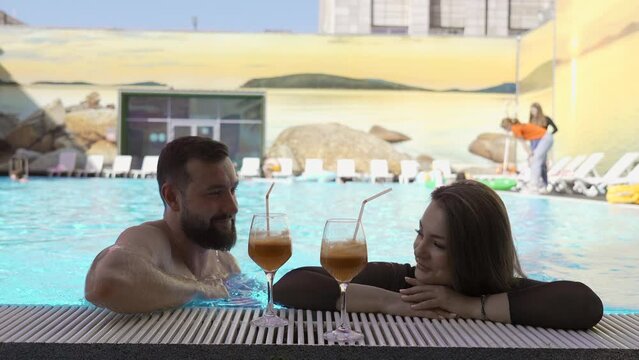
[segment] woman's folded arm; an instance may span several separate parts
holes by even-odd
[[[314,310],[335,310],[340,293],[339,286],[336,280],[321,267],[302,267],[291,271],[283,276],[274,286],[274,300],[283,305],[296,308],[302,308]],[[407,286],[404,277],[413,275],[414,269],[408,264],[403,264],[383,262],[371,262],[355,277],[351,283],[371,286],[395,292]]]
[[[564,281],[558,281],[545,283],[527,279],[519,279],[520,285],[508,292],[508,296],[510,308],[511,322],[517,324],[566,329],[588,329],[597,324],[603,315],[603,305],[599,297],[587,286],[580,282]]]

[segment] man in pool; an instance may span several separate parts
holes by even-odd
[[[94,304],[117,312],[128,313],[148,312],[182,305],[197,297],[208,299],[229,297],[223,281],[240,270],[233,256],[228,252],[236,242],[235,216],[239,208],[235,193],[238,181],[234,167],[228,155],[227,145],[202,137],[183,137],[166,144],[159,157],[157,177],[161,197],[164,203],[164,214],[162,220],[151,221],[126,229],[113,245],[99,252],[86,277],[85,298]]]

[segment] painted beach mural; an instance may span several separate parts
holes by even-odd
[[[260,92],[264,97],[263,150],[266,154],[281,133],[293,127],[336,123],[366,134],[374,125],[407,135],[410,139],[393,143],[393,151],[409,157],[450,159],[458,169],[472,166],[497,167],[499,156],[500,118],[514,114],[525,121],[530,103],[539,101],[560,127],[554,147],[555,157],[600,151],[606,152],[603,170],[636,144],[638,108],[632,97],[639,84],[634,66],[639,58],[638,5],[634,0],[588,3],[587,7],[568,0],[558,0],[556,20],[522,36],[518,50],[517,39],[411,36],[334,36],[279,34],[234,34],[187,32],[160,32],[14,27],[0,27],[0,152],[2,165],[9,154],[21,147],[46,154],[71,146],[84,154],[100,153],[112,158],[118,150],[118,118],[122,110],[118,91],[134,89],[145,91]],[[515,99],[515,84],[518,66],[520,97]],[[553,85],[553,50],[556,46],[556,66]],[[490,134],[490,142],[478,138],[481,134]],[[166,139],[166,134],[153,134],[155,139]]]
[[[512,39],[442,38],[435,37],[333,36],[278,34],[229,34],[178,32],[143,32],[96,30],[62,30],[23,28],[0,29],[0,41],[3,53],[0,57],[0,113],[23,120],[38,110],[59,102],[66,111],[65,119],[75,116],[70,108],[86,102],[89,94],[100,101],[84,111],[105,120],[110,109],[111,126],[103,126],[100,142],[80,144],[90,152],[105,151],[110,141],[109,154],[113,155],[116,149],[113,137],[117,129],[118,91],[122,89],[160,89],[214,91],[260,91],[265,93],[265,152],[284,129],[302,125],[337,123],[366,133],[375,125],[410,135],[410,140],[394,145],[397,151],[413,157],[423,154],[463,164],[491,163],[467,151],[468,145],[479,133],[496,129],[506,105],[514,99],[515,45]],[[98,143],[101,150],[90,148]]]
[[[606,154],[599,167],[600,173],[606,170],[627,151],[639,151],[639,104],[636,100],[636,95],[639,91],[639,73],[636,68],[639,61],[639,2],[631,0],[619,0],[600,2],[589,2],[586,7],[581,1],[557,1],[557,56],[556,79],[556,121],[561,130],[557,134],[555,145],[557,153],[569,155],[584,154],[600,151]]]

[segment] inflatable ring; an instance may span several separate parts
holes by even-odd
[[[479,181],[483,183],[491,188],[495,190],[510,190],[517,185],[517,181],[515,179],[509,178],[495,178],[493,179],[480,179]]]

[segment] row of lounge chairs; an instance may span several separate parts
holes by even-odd
[[[76,160],[77,154],[74,152],[61,152],[59,156],[59,161],[56,166],[48,169],[48,176],[61,176],[65,174],[69,176],[87,177],[91,175],[96,176],[101,176],[109,178],[114,178],[120,176],[124,177],[141,178],[151,177],[156,175],[157,171],[158,156],[144,156],[141,169],[131,169],[133,157],[129,155],[120,155],[116,156],[112,165],[110,168],[104,168],[104,156],[100,155],[89,155],[87,157],[84,169],[76,169]]]
[[[554,191],[558,192],[577,193],[592,197],[606,194],[607,188],[612,185],[639,183],[639,152],[630,152],[626,153],[611,166],[605,174],[601,175],[597,172],[596,167],[604,157],[603,153],[598,152],[588,155],[581,155],[574,157],[566,157],[562,158],[555,163],[548,172],[549,187]]]
[[[356,171],[355,160],[351,159],[338,159],[336,162],[336,171],[333,173],[324,170],[324,163],[322,159],[313,158],[305,159],[304,172],[297,178],[301,180],[316,180],[320,181],[329,179],[341,182],[348,180],[358,181],[369,180],[374,183],[380,181],[394,181],[394,175],[390,173],[387,160],[383,159],[374,159],[370,161],[370,174],[364,174]],[[408,183],[415,180],[418,176],[420,172],[420,166],[418,162],[414,160],[400,160],[400,167],[401,171],[398,180],[401,183]],[[243,159],[238,175],[242,178],[256,178],[261,177],[260,164],[260,159],[256,157],[247,157]],[[275,171],[270,174],[275,178],[291,178],[294,176],[293,171],[293,160],[289,158],[277,158],[276,160],[279,165],[279,170]],[[442,178],[449,178],[453,176],[451,171],[450,162],[446,160],[435,160],[431,167],[438,172]]]

